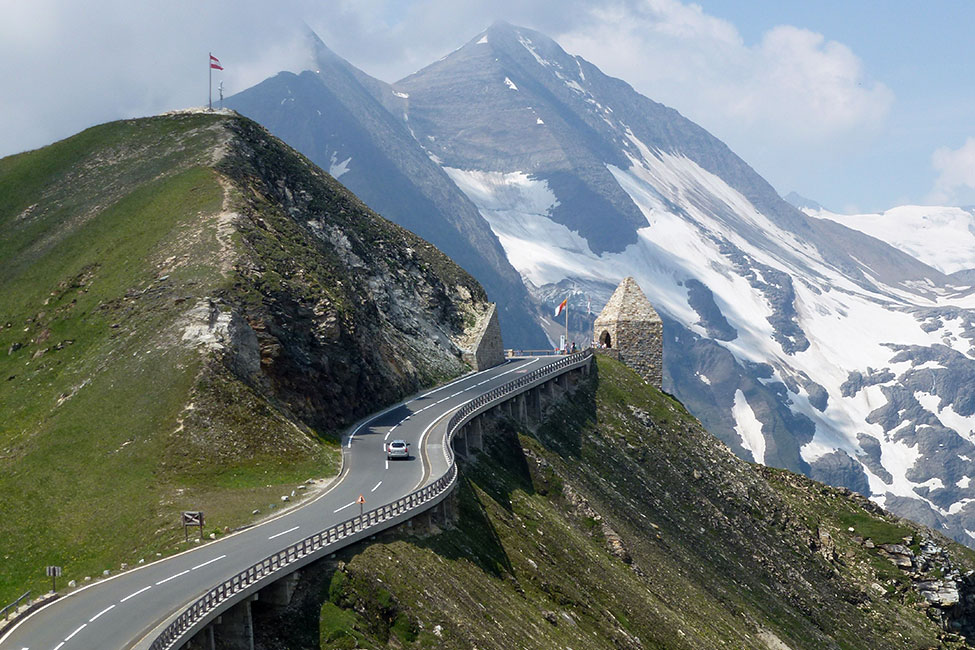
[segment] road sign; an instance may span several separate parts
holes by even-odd
[[[362,516],[363,512],[363,507],[365,503],[365,499],[363,495],[361,494],[360,494],[356,501],[360,506],[360,517]]]
[[[58,566],[46,566],[46,575],[52,578],[52,592],[56,592],[56,579],[62,575],[62,567]]]
[[[188,541],[188,527],[192,526],[200,528],[200,539],[203,540],[204,517],[204,513],[201,511],[183,511],[181,514],[184,531],[184,537],[185,541]]]

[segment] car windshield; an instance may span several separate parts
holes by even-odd
[[[400,441],[396,441],[391,444],[392,447],[400,448],[401,447],[405,447],[407,443]]]

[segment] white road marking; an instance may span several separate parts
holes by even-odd
[[[389,462],[388,458],[385,462],[385,469],[388,470],[389,466]]]
[[[151,588],[151,584],[121,599],[120,602],[123,603],[132,598],[146,591]]]
[[[425,398],[435,393],[445,389],[455,384],[463,381],[470,378],[470,376],[465,376],[457,379],[452,382],[433,390],[413,400],[414,401]]]
[[[375,492],[380,486],[382,483],[382,481],[380,481],[372,488],[371,492]]]
[[[463,391],[459,391],[449,396],[452,398],[455,397],[461,394],[462,394]]]
[[[61,647],[65,645],[65,642],[63,641],[57,645],[53,650],[60,650]]]
[[[108,607],[100,612],[90,619],[89,618],[89,623],[92,623],[104,614],[117,606],[113,604]],[[27,650],[26,648],[23,650]]]
[[[66,637],[64,641],[65,643],[75,636],[78,633],[87,626],[87,623],[80,625],[76,630]]]
[[[333,512],[337,513],[353,505],[355,505],[355,502],[352,502],[343,506],[342,506]]]
[[[214,558],[196,566],[192,567],[191,570],[196,570],[203,567],[215,562],[226,557],[226,554]]]
[[[439,404],[450,399],[450,397],[449,396],[442,399],[435,403],[435,404]]]
[[[188,569],[169,577],[155,583],[157,585],[159,585],[167,582],[182,576],[190,572],[190,570]]]
[[[268,537],[268,540],[271,540],[299,529],[300,526],[294,526],[294,527]]]

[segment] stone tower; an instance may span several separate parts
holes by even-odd
[[[598,349],[604,348],[613,352],[618,359],[638,372],[645,380],[658,388],[662,387],[663,340],[661,319],[634,279],[626,276],[614,292],[594,323],[594,347]]]

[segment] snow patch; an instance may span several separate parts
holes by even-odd
[[[517,91],[518,89],[516,85],[507,77],[505,77],[504,82],[506,86],[507,86],[512,90]]]
[[[537,118],[536,120],[536,124],[538,125],[542,125],[545,124],[543,120],[541,118]]]
[[[742,390],[736,389],[732,414],[736,423],[734,428],[742,440],[742,446],[751,452],[756,463],[763,464],[766,447],[766,442],[762,433],[762,423],[757,419]]]
[[[401,92],[394,90],[392,92],[394,96],[401,98],[406,99],[410,98],[408,93]]]
[[[488,44],[488,37],[486,32],[475,44]]]
[[[922,206],[907,205],[894,208],[880,214],[841,215],[824,210],[806,210],[808,215],[831,220],[881,240],[903,251],[936,269],[947,274],[962,270],[975,268],[975,215],[972,211],[954,207]]]
[[[349,171],[349,164],[351,160],[351,156],[340,162],[337,161],[337,153],[333,151],[330,158],[329,173],[333,178],[338,179],[343,175]]]

